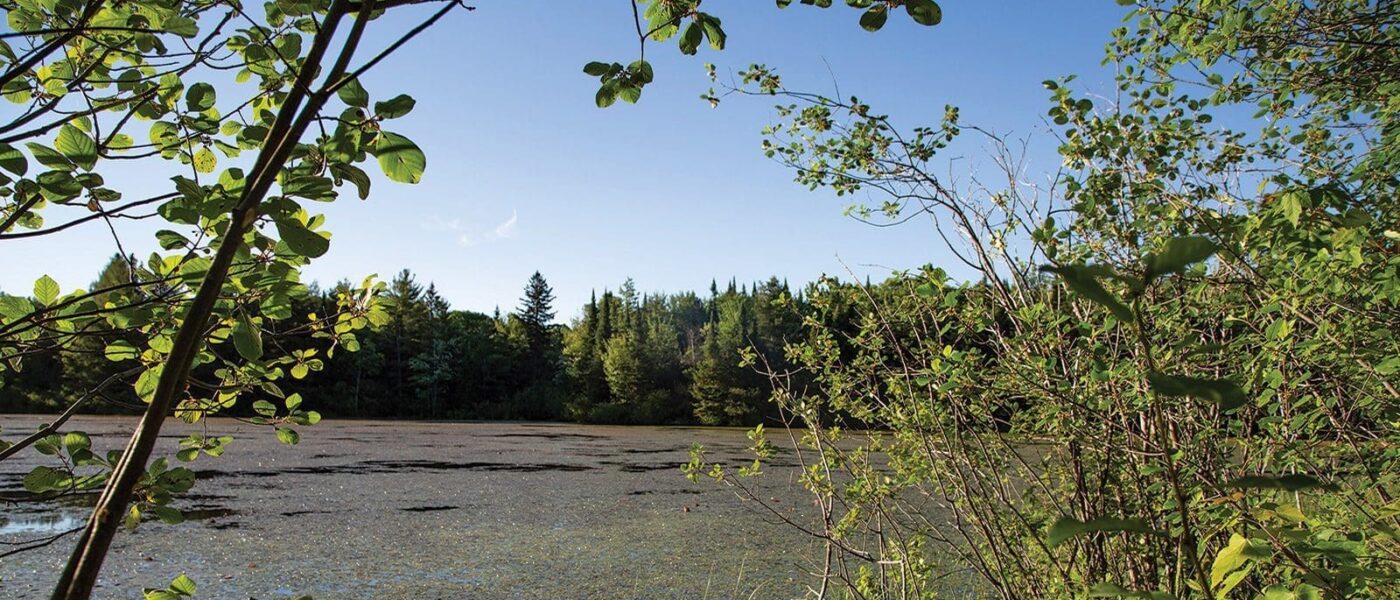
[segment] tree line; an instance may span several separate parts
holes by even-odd
[[[423,283],[407,268],[396,275],[381,292],[382,308],[378,326],[348,335],[329,348],[316,339],[325,335],[297,320],[262,335],[296,359],[287,377],[271,382],[281,394],[299,393],[322,414],[350,418],[565,420],[594,423],[751,425],[774,413],[767,372],[785,368],[784,346],[801,336],[803,318],[815,310],[806,299],[815,283],[795,292],[777,276],[756,283],[712,283],[707,293],[642,293],[630,277],[615,288],[596,293],[568,324],[557,323],[553,289],[539,272],[528,280],[516,310],[489,314],[453,308],[432,282]],[[70,404],[74,396],[97,388],[107,378],[119,379],[127,365],[105,348],[115,340],[137,334],[110,327],[106,334],[88,337],[84,347],[65,352],[35,352],[0,392],[0,409],[9,412],[52,412]],[[336,310],[337,296],[353,289],[348,281],[324,289],[313,283],[290,309],[310,323]],[[115,386],[105,390],[91,411],[119,413],[139,410],[143,403],[129,387]],[[111,288],[133,278],[134,257],[117,256],[100,272],[93,289]],[[222,342],[233,355],[232,340]]]

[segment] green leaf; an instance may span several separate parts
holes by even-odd
[[[296,431],[290,428],[282,427],[276,427],[276,433],[277,437],[280,442],[287,445],[296,445],[299,441],[300,436]]]
[[[48,275],[44,275],[35,282],[33,290],[35,299],[41,304],[45,306],[49,306],[57,300],[61,291],[58,283]]]
[[[38,494],[66,488],[70,482],[70,478],[68,474],[47,466],[38,466],[33,469],[23,478],[22,483],[24,489],[32,493]]]
[[[1228,545],[1219,552],[1213,562],[1211,570],[1210,581],[1212,588],[1218,587],[1225,577],[1238,569],[1250,560],[1265,560],[1273,555],[1266,543],[1254,542],[1238,534],[1232,534]]]
[[[165,20],[163,29],[180,37],[190,38],[198,35],[198,28],[197,24],[193,19],[179,15],[173,15]]]
[[[610,69],[610,64],[596,61],[593,61],[586,64],[583,69],[583,72],[591,76],[600,77],[606,74]]]
[[[71,456],[72,455],[82,450],[90,449],[91,445],[91,441],[88,435],[82,432],[69,432],[64,435],[62,439],[63,446]]]
[[[389,100],[375,103],[375,114],[386,119],[391,119],[401,117],[406,115],[416,106],[416,101],[408,95],[401,94]]]
[[[873,6],[860,17],[859,23],[861,27],[867,31],[874,32],[878,31],[886,24],[888,17],[888,4],[880,3]]]
[[[1083,522],[1073,518],[1066,517],[1058,520],[1048,529],[1046,543],[1051,547],[1058,546],[1071,538],[1085,533],[1104,532],[1124,532],[1157,533],[1148,526],[1146,522],[1139,519],[1126,519],[1111,517],[1098,517],[1087,522]]]
[[[1108,583],[1100,583],[1092,585],[1085,596],[1092,598],[1135,598],[1147,600],[1175,600],[1174,596],[1166,592],[1156,591],[1140,591],[1130,590],[1116,584]]]
[[[709,15],[703,15],[700,22],[704,32],[705,36],[713,50],[723,50],[726,44],[727,36],[722,28],[720,19]]]
[[[207,83],[196,83],[189,87],[186,93],[186,102],[190,111],[195,112],[203,112],[211,108],[215,105],[216,97],[216,92],[214,87]]]
[[[690,22],[677,42],[681,52],[686,55],[693,55],[697,53],[699,46],[703,39],[704,35],[703,27],[697,22]]]
[[[1295,227],[1298,225],[1308,195],[1305,191],[1299,190],[1291,190],[1279,195],[1277,202],[1277,208],[1290,223]]]
[[[369,101],[369,94],[361,85],[357,78],[348,82],[337,90],[337,94],[340,99],[348,105],[359,108],[367,108]]]
[[[1103,267],[1082,265],[1069,265],[1061,267],[1041,267],[1042,272],[1051,272],[1059,275],[1069,288],[1082,297],[1107,308],[1122,322],[1132,322],[1134,318],[1132,311],[1099,283],[1098,277],[1109,273]]]
[[[62,449],[62,437],[55,434],[51,434],[43,437],[36,441],[34,445],[35,450],[41,454],[52,456],[58,454]]]
[[[603,84],[599,89],[595,96],[595,102],[598,108],[606,108],[615,103],[617,95],[615,86],[610,84]]]
[[[244,358],[251,361],[259,360],[264,352],[260,330],[246,314],[241,314],[232,329],[232,339],[238,353]]]
[[[1169,375],[1158,372],[1152,372],[1147,376],[1153,390],[1166,397],[1190,397],[1216,404],[1223,410],[1229,410],[1244,405],[1247,400],[1246,394],[1239,386],[1230,380],[1220,379],[1210,379]]]
[[[275,405],[269,401],[265,400],[258,400],[254,402],[253,407],[254,412],[262,416],[269,417],[273,417],[277,414],[277,409]]]
[[[410,140],[400,135],[388,132],[381,132],[373,149],[386,176],[394,182],[415,184],[420,182],[426,166],[426,158],[421,150]]]
[[[26,142],[25,146],[39,163],[49,168],[64,171],[72,171],[75,167],[74,163],[70,160],[62,153],[52,148],[33,142]]]
[[[197,587],[195,582],[182,573],[171,582],[169,589],[186,596],[192,596],[196,593]]]
[[[18,176],[23,176],[27,171],[27,159],[17,148],[5,143],[0,143],[0,167]]]
[[[1207,238],[1200,236],[1187,236],[1173,238],[1167,242],[1161,252],[1150,255],[1143,261],[1149,277],[1182,272],[1190,265],[1206,260],[1219,250],[1219,246]]]
[[[207,146],[203,146],[192,156],[192,161],[196,171],[200,173],[212,173],[215,169],[217,165],[217,157]]]
[[[294,252],[303,256],[314,258],[320,257],[328,251],[329,245],[329,239],[320,233],[312,231],[294,218],[277,219],[275,222],[279,235],[284,243]]]
[[[178,524],[184,522],[184,516],[179,510],[166,506],[152,506],[149,511],[165,524]]]
[[[56,149],[66,158],[74,164],[86,170],[92,169],[95,165],[98,155],[96,142],[87,134],[70,124],[65,124],[60,130],[55,143]]]
[[[22,318],[30,314],[34,309],[33,304],[28,299],[17,296],[0,295],[0,315],[10,320]]]
[[[117,362],[134,359],[138,357],[140,353],[138,349],[130,343],[124,340],[117,340],[105,346],[104,355],[110,361]]]
[[[1239,477],[1226,483],[1225,487],[1244,489],[1275,489],[1293,492],[1311,489],[1329,487],[1317,478],[1304,474],[1291,474],[1282,476],[1254,475]]]
[[[906,0],[905,5],[906,11],[913,20],[918,23],[925,26],[931,26],[938,25],[942,19],[942,13],[941,8],[934,0]]]

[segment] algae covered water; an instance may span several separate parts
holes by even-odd
[[[791,598],[803,594],[817,549],[811,539],[713,481],[688,482],[679,470],[692,443],[703,443],[712,458],[738,464],[747,460],[745,433],[737,429],[590,426],[566,424],[327,421],[305,430],[299,446],[281,446],[270,429],[218,418],[195,428],[172,421],[162,433],[161,455],[174,455],[178,439],[197,429],[237,438],[224,456],[188,463],[198,474],[197,486],[176,503],[189,520],[176,526],[153,521],[117,537],[95,597],[139,599],[142,587],[162,587],[182,571],[197,581],[200,599],[272,599],[309,594],[317,598]],[[0,598],[46,598],[76,535],[48,547],[0,559]],[[77,526],[86,515],[80,502],[66,507],[13,505],[0,508],[0,543],[22,540]],[[796,480],[796,468],[780,455],[759,484],[762,495],[792,520],[810,519],[811,501]],[[120,448],[135,422],[129,417],[80,417],[69,424],[92,434],[95,448]],[[23,473],[43,458],[30,452],[0,464],[0,487],[18,490]],[[8,437],[35,428],[45,417],[5,416],[2,425]]]

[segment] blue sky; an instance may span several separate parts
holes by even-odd
[[[923,222],[879,230],[841,216],[847,200],[792,184],[790,171],[762,157],[759,129],[775,118],[769,98],[730,98],[715,110],[697,98],[709,85],[702,64],[713,61],[723,74],[759,61],[777,69],[791,88],[831,93],[834,78],[844,95],[857,95],[905,125],[936,124],[946,103],[960,106],[963,121],[1031,140],[1032,175],[1058,165],[1043,119],[1048,104],[1040,81],[1076,72],[1081,89],[1108,94],[1112,74],[1099,64],[1109,31],[1120,23],[1125,10],[1111,0],[1030,1],[943,0],[944,24],[931,28],[919,27],[898,11],[878,34],[865,32],[856,25],[859,12],[840,5],[824,10],[797,5],[779,11],[771,0],[708,0],[703,7],[724,20],[728,49],[683,57],[671,42],[649,45],[648,55],[658,74],[639,104],[595,109],[596,80],[580,73],[587,60],[630,62],[636,55],[636,40],[627,0],[552,1],[478,0],[475,12],[451,15],[367,77],[364,85],[377,100],[405,92],[418,99],[416,110],[391,127],[416,141],[429,156],[424,181],[415,187],[377,180],[368,202],[347,193],[339,203],[307,207],[327,213],[334,236],[330,252],[307,270],[307,278],[326,282],[376,273],[386,278],[405,267],[434,282],[456,309],[513,309],[528,275],[539,269],[554,287],[561,320],[574,316],[593,288],[614,287],[630,275],[642,290],[704,290],[712,279],[754,281],[775,274],[795,284],[828,273],[880,279],[892,269],[949,263],[935,234]],[[113,250],[112,238],[101,228],[81,228],[34,242],[8,242],[0,269],[0,290],[27,291],[36,277],[50,273],[66,290],[87,285]],[[143,255],[155,249],[147,223],[122,227],[127,250]],[[989,167],[979,146],[970,143],[948,152],[962,171]],[[375,23],[371,42],[380,42],[424,12],[411,10]],[[163,176],[136,171],[115,178],[136,188],[165,180]]]

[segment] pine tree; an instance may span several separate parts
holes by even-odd
[[[422,302],[422,288],[408,269],[403,269],[389,284],[387,298],[387,309],[390,319],[388,330],[391,341],[394,400],[408,397],[405,389],[408,361],[416,351],[419,341],[417,337],[427,309]]]
[[[554,298],[551,288],[540,272],[536,271],[530,278],[526,285],[519,310],[518,317],[525,336],[525,366],[529,369],[526,376],[533,379],[532,383],[552,383],[561,365],[557,331],[552,323],[555,313],[552,305]]]

